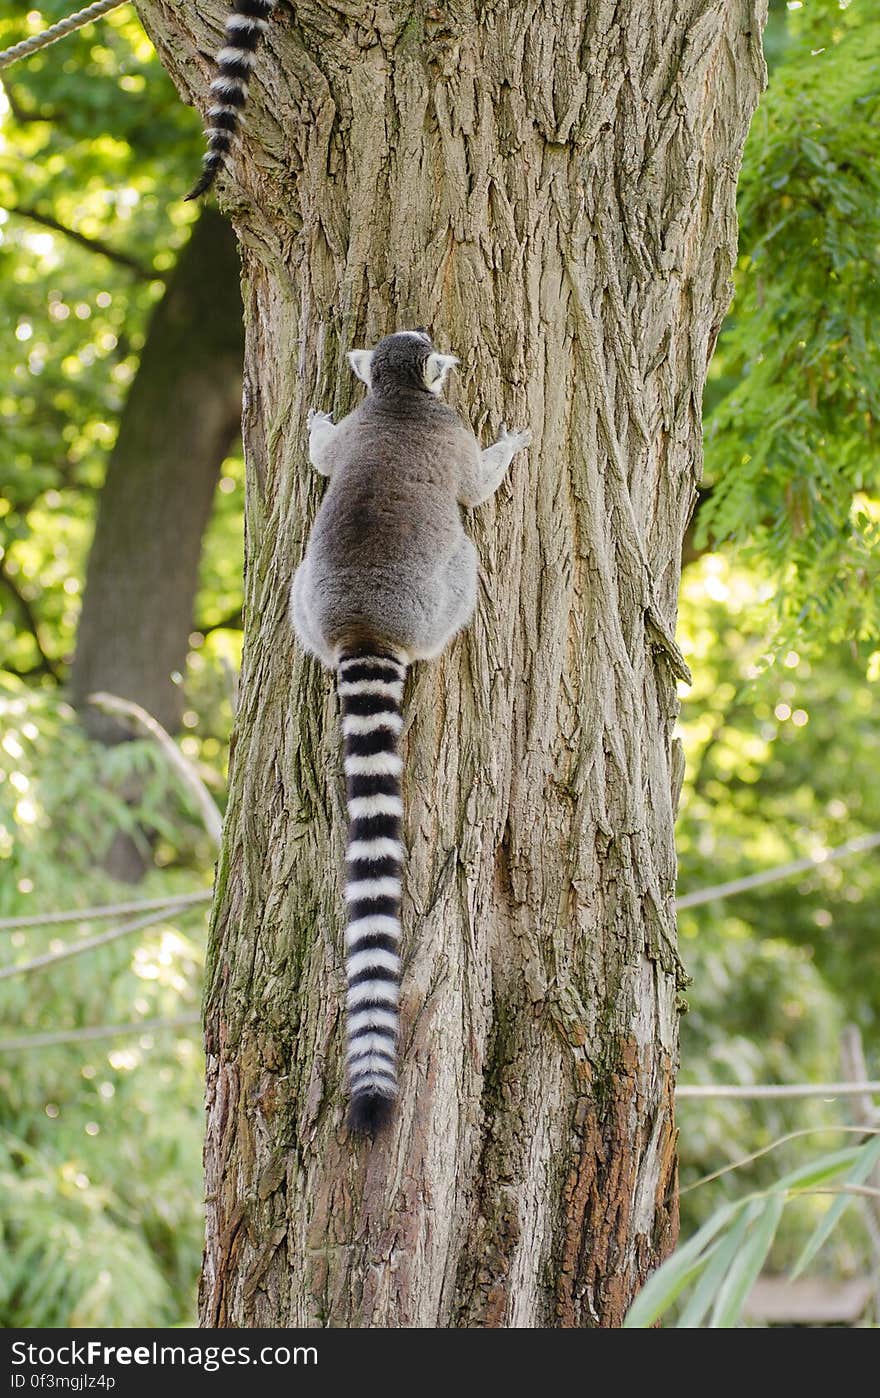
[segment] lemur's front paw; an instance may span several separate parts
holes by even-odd
[[[323,426],[332,426],[332,414],[309,408],[307,415],[307,426],[310,433],[315,430],[319,429]]]
[[[505,423],[501,423],[499,441],[509,448],[514,454],[528,446],[531,440],[531,431],[527,428],[518,431],[508,432]]]

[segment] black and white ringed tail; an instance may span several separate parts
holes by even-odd
[[[206,125],[207,151],[204,157],[201,177],[186,199],[196,199],[210,190],[220,170],[224,168],[241,128],[249,83],[257,49],[268,26],[269,18],[277,6],[278,0],[236,0],[226,23],[223,46],[216,56],[217,74],[210,86],[210,101]]]
[[[345,888],[347,919],[345,938],[347,985],[347,1075],[350,1095],[349,1126],[354,1131],[374,1134],[391,1118],[397,1093],[397,1052],[399,1036],[400,934],[401,882],[405,851],[402,839],[402,760],[398,752],[406,663],[390,650],[349,648],[337,660],[337,687],[342,715],[343,755],[349,817]]]

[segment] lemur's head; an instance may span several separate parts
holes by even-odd
[[[403,390],[420,390],[439,395],[449,370],[458,362],[456,356],[434,352],[430,336],[425,329],[398,331],[382,339],[373,350],[352,350],[347,356],[355,373],[367,386],[371,393],[378,395],[392,395]]]

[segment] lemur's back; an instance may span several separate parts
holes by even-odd
[[[474,438],[448,406],[422,392],[386,403],[371,397],[341,423],[333,447],[331,479],[312,532],[309,548],[319,572],[361,572],[376,579],[391,570],[417,577],[442,565],[463,536],[457,498],[463,456],[472,461],[475,453]]]

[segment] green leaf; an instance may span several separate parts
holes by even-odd
[[[816,1255],[853,1199],[853,1195],[842,1193],[832,1203],[817,1226],[799,1257],[791,1273],[792,1281],[799,1276]],[[864,1145],[856,1149],[856,1159],[843,1184],[856,1185],[864,1183],[880,1159],[880,1135],[877,1135]]]
[[[762,1207],[762,1201],[753,1201],[751,1205],[742,1211],[739,1217],[715,1250],[678,1322],[677,1328],[699,1328],[716,1298],[719,1288],[738,1253],[749,1226]]]
[[[776,1232],[786,1201],[785,1193],[773,1191],[765,1200],[747,1241],[735,1258],[719,1289],[709,1328],[731,1328],[736,1326],[740,1319],[743,1305],[762,1268]]]
[[[774,1190],[807,1189],[823,1183],[841,1174],[847,1166],[857,1161],[861,1148],[856,1146],[824,1154],[805,1165],[781,1177],[775,1182]]]
[[[730,1203],[717,1210],[688,1242],[676,1250],[649,1279],[629,1310],[622,1328],[649,1328],[687,1285],[699,1275],[720,1243],[711,1241],[742,1208],[740,1203]]]

